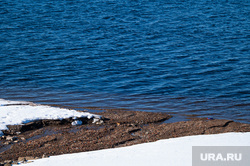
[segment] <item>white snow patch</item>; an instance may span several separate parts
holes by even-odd
[[[11,101],[3,99],[0,99],[0,106],[2,106],[10,104],[29,104],[33,102],[19,101]]]
[[[187,166],[192,166],[192,146],[250,146],[250,132],[247,133],[229,133],[210,135],[205,135],[191,136],[161,140],[155,142],[149,143],[140,144],[132,146],[112,149],[98,150],[100,151],[85,152],[55,156],[51,156],[50,158],[47,158],[36,160],[32,163],[27,164],[24,166],[66,166],[70,165],[75,166],[87,165],[96,166],[104,165],[115,166],[150,166],[154,165]]]
[[[0,135],[2,135],[3,134],[1,130],[5,130],[7,129],[7,125],[15,125],[27,123],[35,120],[48,119],[63,119],[73,117],[76,119],[81,117],[94,118],[101,118],[101,116],[100,115],[96,115],[86,112],[80,112],[73,110],[59,108],[43,105],[37,105],[33,103],[29,102],[14,101],[10,101],[2,99],[0,99]]]

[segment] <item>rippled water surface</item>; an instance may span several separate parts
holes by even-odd
[[[61,0],[45,0],[41,1],[33,0],[20,1],[16,0],[5,0],[0,2],[0,98],[15,100],[25,100],[43,104],[56,104],[73,107],[125,108],[135,110],[176,113],[180,115],[197,115],[203,117],[226,118],[250,123],[250,29],[250,2],[246,0],[223,0],[219,1],[201,0],[180,1],[162,0],[75,0],[71,1]]]

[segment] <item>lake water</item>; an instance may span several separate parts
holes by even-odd
[[[13,0],[0,1],[0,98],[12,100],[24,100],[44,104],[55,104],[68,107],[119,108],[144,111],[165,112],[179,116],[183,115],[229,119],[250,123],[250,2],[246,0],[222,0],[218,1],[204,0],[192,0],[188,1],[174,0],[43,0],[27,0],[23,1]]]

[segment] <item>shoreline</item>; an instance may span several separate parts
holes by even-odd
[[[232,132],[250,132],[250,124],[246,124],[232,121],[230,120],[198,118],[193,118],[187,121],[176,122],[172,123],[162,123],[168,121],[172,116],[165,113],[158,113],[134,111],[127,111],[116,109],[110,109],[96,114],[103,116],[103,122],[97,123],[86,122],[85,124],[77,126],[73,126],[69,123],[51,123],[40,128],[23,131],[18,134],[12,134],[13,140],[1,139],[0,154],[1,154],[0,163],[6,163],[7,160],[13,163],[22,162],[25,158],[34,159],[63,154],[82,152],[113,148],[129,146],[142,143],[153,142],[158,140],[172,138],[195,135],[199,135],[214,134]]]

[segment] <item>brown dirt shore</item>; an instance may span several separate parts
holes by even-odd
[[[37,157],[38,158],[62,154],[80,152],[89,151],[126,146],[142,143],[156,141],[160,139],[164,139],[184,136],[206,134],[213,134],[231,132],[250,132],[250,124],[239,123],[229,120],[210,120],[203,118],[197,118],[186,121],[171,123],[161,123],[172,117],[170,115],[163,113],[155,113],[134,111],[114,110],[107,110],[98,114],[105,117],[101,123],[92,123],[92,121],[84,121],[84,124],[79,126],[73,126],[70,124],[71,120],[57,121],[41,121],[32,123],[21,129],[20,126],[12,126],[13,131],[6,132],[9,136],[2,137],[0,141],[0,163],[11,163],[12,161],[25,160],[23,157],[29,156],[30,159]],[[19,129],[22,133],[15,134]]]

